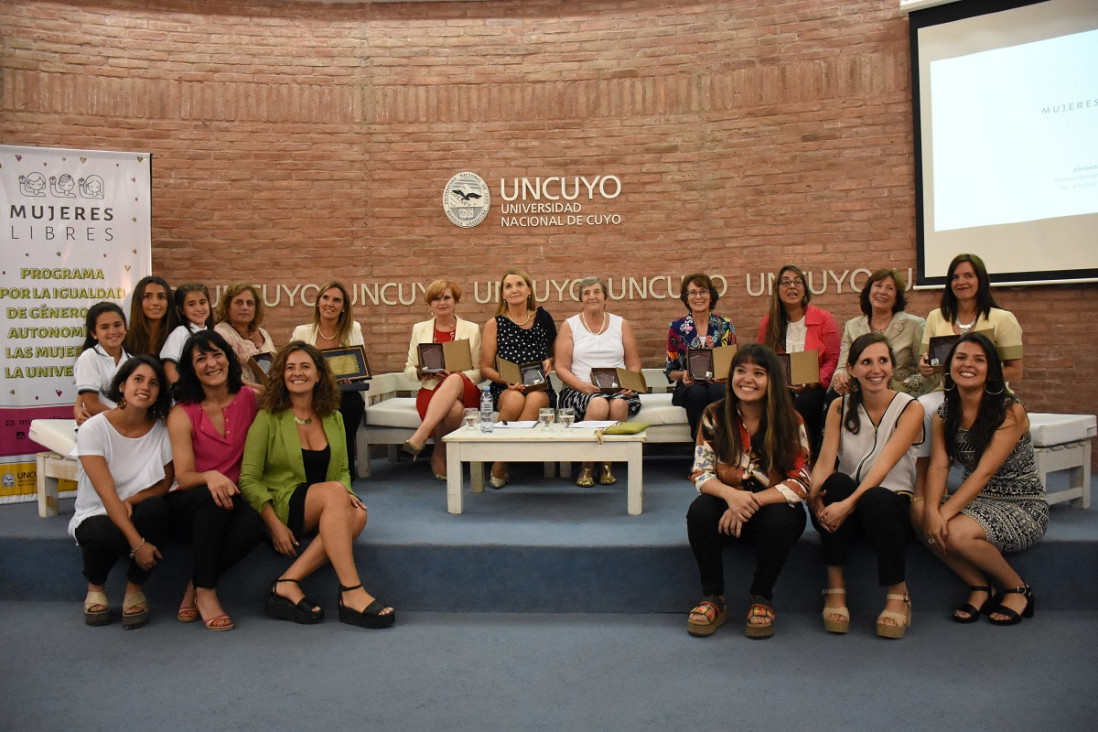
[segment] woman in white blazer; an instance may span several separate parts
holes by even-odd
[[[322,350],[365,345],[360,324],[353,318],[351,298],[345,286],[338,282],[332,281],[321,286],[315,305],[312,323],[295,327],[290,340],[303,342]],[[355,435],[363,420],[365,404],[362,392],[350,390],[341,391],[341,401],[339,410],[343,418],[349,462],[349,471],[353,479],[357,476],[356,465]]]
[[[445,371],[433,374],[425,374],[420,367],[418,346],[423,343],[437,343],[468,340],[472,365],[480,362],[481,333],[477,324],[457,317],[456,306],[461,296],[461,289],[457,284],[446,280],[436,280],[426,287],[424,299],[434,317],[414,325],[404,373],[407,377],[420,379],[421,385],[415,404],[423,422],[409,440],[404,443],[403,450],[417,457],[429,437],[434,436],[436,444],[431,456],[431,463],[436,479],[446,479],[445,445],[440,439],[461,425],[464,409],[479,406],[479,392],[477,385],[481,378],[479,368],[456,372]]]

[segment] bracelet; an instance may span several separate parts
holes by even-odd
[[[134,558],[135,554],[146,542],[145,538],[143,536],[140,542],[137,546],[130,550],[129,554],[129,558],[132,560]]]
[[[919,502],[924,500],[924,498],[922,497],[913,497],[911,501],[912,504]]]

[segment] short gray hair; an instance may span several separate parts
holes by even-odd
[[[606,282],[597,276],[589,276],[581,279],[578,284],[582,295],[583,289],[595,284],[599,285],[605,298],[609,300],[609,291]]]

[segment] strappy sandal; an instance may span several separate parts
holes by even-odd
[[[595,486],[595,482],[592,475],[592,468],[582,468],[576,481],[576,486],[586,488]]]
[[[111,621],[112,617],[108,599],[105,592],[89,590],[84,601],[84,613],[86,625],[95,627],[108,625]]]
[[[232,630],[235,626],[229,615],[223,613],[207,620],[203,621],[204,627],[212,631],[219,632]]]
[[[991,608],[988,613],[990,623],[998,626],[1015,625],[1020,623],[1023,617],[1029,619],[1035,615],[1035,600],[1031,587],[1024,584],[1015,588],[1002,590],[1001,596],[1008,594],[1022,594],[1026,599],[1026,604],[1021,613],[1001,604],[1001,598],[998,604]],[[1006,616],[1006,619],[996,619],[989,616],[998,614]]]
[[[826,632],[842,634],[847,633],[849,629],[850,614],[846,605],[835,607],[828,607],[825,603],[822,613],[825,628]],[[839,595],[846,596],[846,592],[845,588],[828,588],[821,591],[822,596]],[[838,616],[838,620],[837,618],[830,616]]]
[[[146,625],[150,622],[150,612],[147,599],[141,590],[133,593],[128,593],[124,596],[123,605],[123,627],[127,630],[137,629]]]
[[[196,590],[189,582],[187,587],[191,587],[192,597],[192,602],[188,605],[186,599],[187,593],[185,589],[184,599],[182,600],[177,612],[177,620],[182,623],[188,623],[196,621],[199,617],[199,612],[197,608],[197,601]]]
[[[723,597],[715,595],[706,595],[690,612],[688,619],[688,634],[697,637],[707,637],[711,635],[722,625],[727,621],[728,617],[727,605]],[[695,620],[693,616],[700,616],[705,620]]]
[[[324,611],[319,605],[306,597],[301,598],[296,604],[276,592],[277,584],[285,582],[299,584],[298,580],[288,579],[276,579],[271,585],[265,602],[264,613],[273,619],[288,620],[301,624],[318,624],[324,619]]]
[[[609,463],[604,463],[601,468],[599,479],[598,481],[600,485],[605,485],[607,486],[616,484],[617,480],[611,471],[611,467]]]
[[[750,638],[763,639],[771,637],[774,632],[774,623],[775,613],[768,599],[760,595],[754,595],[752,599],[752,603],[749,609],[745,631],[746,636]],[[750,622],[757,618],[762,618],[766,622],[756,623]]]
[[[980,592],[988,593],[988,597],[982,604],[980,608],[976,608],[971,603],[967,602],[955,608],[952,618],[954,622],[961,624],[968,624],[977,622],[981,614],[988,614],[992,605],[991,587],[987,586],[968,586],[969,593]],[[965,616],[958,615],[957,613],[965,613]]]
[[[394,610],[376,599],[360,612],[343,605],[343,593],[364,587],[361,583],[355,586],[347,587],[340,585],[339,590],[339,618],[341,622],[361,627],[374,629],[390,627],[395,623],[396,615]],[[384,610],[390,611],[383,614]]]
[[[912,622],[912,608],[909,594],[894,594],[890,593],[886,595],[886,600],[899,600],[904,602],[906,606],[906,612],[901,613],[887,610],[882,611],[877,620],[877,633],[879,637],[894,639],[902,639],[905,635]],[[895,624],[883,624],[882,620],[891,619]]]

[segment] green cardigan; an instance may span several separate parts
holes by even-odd
[[[287,409],[277,414],[260,409],[249,430],[243,455],[239,486],[246,501],[259,513],[270,502],[281,522],[286,523],[288,519],[289,501],[295,489],[306,480],[300,441],[291,410]],[[329,444],[331,454],[325,479],[343,483],[351,493],[348,459],[342,415],[338,411],[322,419],[322,425]]]

